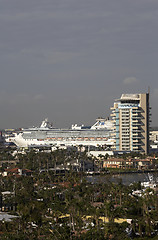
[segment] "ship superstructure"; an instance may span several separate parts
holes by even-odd
[[[14,142],[17,146],[22,147],[27,147],[37,145],[35,146],[40,146],[44,145],[48,146],[63,145],[67,146],[88,145],[98,146],[101,145],[109,145],[113,144],[113,140],[111,138],[110,140],[111,129],[109,123],[110,125],[110,120],[104,119],[97,119],[96,123],[91,127],[87,127],[83,125],[81,126],[76,125],[78,124],[72,125],[72,129],[63,129],[53,128],[52,124],[49,124],[48,119],[45,119],[40,126],[41,127],[33,127],[31,128],[23,129],[17,133],[14,133],[14,137],[12,137],[5,140],[8,142]]]

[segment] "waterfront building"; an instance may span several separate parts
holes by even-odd
[[[148,154],[149,150],[149,93],[140,93],[138,94],[122,94],[120,99],[115,100],[114,105],[111,109],[112,111],[111,116],[114,124],[113,131],[113,136],[115,139],[115,143],[113,149],[113,150],[118,151],[124,151],[122,152],[130,151],[143,153]]]
[[[131,168],[135,168],[139,170],[145,169],[149,169],[151,167],[153,163],[153,159],[149,158],[143,159],[126,159],[126,160],[122,158],[109,158],[103,161],[103,168],[120,168],[124,169]]]
[[[153,128],[150,132],[150,141],[156,143],[158,143],[158,130],[155,130]]]

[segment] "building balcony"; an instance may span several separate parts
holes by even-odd
[[[136,145],[133,144],[133,148],[136,147],[143,145],[140,143],[136,143]]]
[[[140,121],[141,119],[141,117],[132,117],[132,122],[136,121]]]
[[[142,139],[144,137],[138,136],[135,137],[135,136],[131,139],[135,140],[138,139]]]
[[[137,140],[133,140],[133,144],[136,143],[140,142],[139,141],[138,138]]]
[[[140,109],[132,109],[132,114],[138,114],[142,113],[142,110]]]
[[[133,132],[138,132],[142,130],[142,129],[137,126],[137,129],[131,128],[133,129],[132,132],[135,133]]]
[[[132,124],[132,128],[141,126],[142,124],[138,122],[139,123],[136,123]]]
[[[133,114],[137,114],[142,112],[142,110],[140,109],[133,109],[132,112]]]

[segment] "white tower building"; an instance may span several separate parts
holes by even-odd
[[[114,124],[113,130],[113,134],[115,138],[115,143],[114,150],[119,151],[131,151],[144,153],[148,154],[149,150],[149,93],[140,93],[138,94],[122,94],[120,99],[118,99],[114,102],[114,106],[111,108],[112,112],[111,116]]]

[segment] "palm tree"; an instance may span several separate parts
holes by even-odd
[[[113,223],[115,218],[118,217],[118,212],[119,214],[118,208],[115,208],[114,205],[113,201],[107,201],[107,203],[106,201],[104,205],[105,207],[105,216],[109,219],[107,220],[111,223]]]

